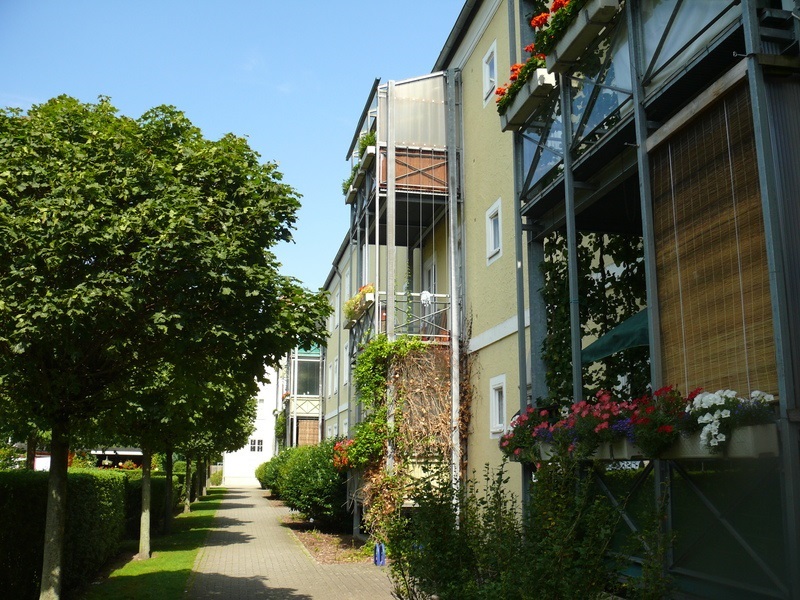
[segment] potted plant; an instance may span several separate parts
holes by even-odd
[[[375,289],[373,284],[366,284],[359,289],[357,293],[350,298],[344,303],[343,310],[345,318],[350,324],[354,324],[366,311],[374,302],[374,298]]]

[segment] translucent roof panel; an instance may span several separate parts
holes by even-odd
[[[395,144],[402,146],[436,148],[446,148],[445,107],[445,82],[443,73],[431,76],[397,82],[394,85],[393,112]],[[388,85],[383,85],[379,91],[379,142],[386,142],[387,110]]]
[[[704,49],[710,41],[741,14],[738,0],[705,0],[701,2],[685,0],[662,0],[658,2],[642,3],[643,33],[646,68],[647,74],[654,78],[654,85],[662,81],[684,65],[686,60]]]

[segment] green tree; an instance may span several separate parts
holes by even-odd
[[[136,120],[119,115],[106,97],[91,105],[63,96],[33,107],[24,115],[14,108],[0,112],[0,420],[24,421],[51,433],[51,463],[41,598],[60,597],[67,459],[70,441],[76,434],[91,433],[103,413],[114,414],[130,397],[108,389],[133,379],[132,373],[155,373],[164,362],[173,365],[176,388],[185,391],[216,380],[220,371],[243,385],[264,376],[264,365],[273,364],[291,348],[321,342],[323,321],[329,310],[325,296],[308,292],[297,281],[281,275],[271,246],[290,238],[300,200],[272,163],[261,164],[245,140],[229,134],[217,141],[206,140],[181,112],[171,107],[157,107]],[[164,395],[164,403],[177,396]]]

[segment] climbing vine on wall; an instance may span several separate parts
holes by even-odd
[[[600,337],[646,306],[646,293],[642,241],[637,235],[579,233],[578,245],[579,297],[581,332],[584,342]],[[570,340],[570,306],[566,238],[557,232],[545,239],[545,259],[541,266],[544,278],[543,296],[547,307],[547,333],[542,349],[546,370],[546,378],[551,400],[572,399],[572,364]],[[615,389],[632,396],[643,393],[649,381],[649,355],[647,347],[637,347],[618,352],[591,365],[583,365],[584,398],[601,389]]]
[[[347,450],[351,468],[362,468],[364,510],[364,524],[376,540],[384,542],[387,523],[397,513],[407,493],[414,465],[420,461],[429,462],[448,457],[450,450],[450,368],[448,347],[424,343],[416,338],[404,337],[392,342],[384,336],[378,336],[367,344],[359,354],[354,371],[354,383],[366,417],[357,426],[353,440]]]

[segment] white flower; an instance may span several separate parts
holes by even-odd
[[[722,442],[726,440],[726,435],[721,433],[717,434],[716,438],[718,442]]]
[[[774,401],[774,395],[766,393],[759,390],[754,390],[751,394],[751,399],[755,401],[766,403],[770,403]]]
[[[726,409],[725,409],[721,411],[721,418],[729,418],[731,415],[730,410]]]

